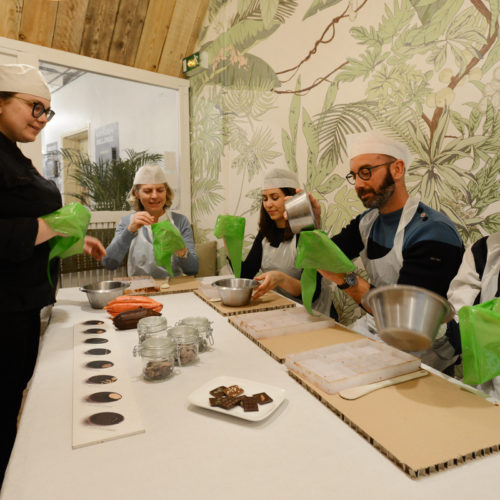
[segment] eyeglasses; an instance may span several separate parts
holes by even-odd
[[[370,179],[372,175],[372,170],[379,167],[392,164],[397,160],[392,160],[381,164],[373,166],[364,166],[359,169],[357,173],[350,171],[346,176],[347,181],[351,184],[354,185],[356,181],[356,176],[358,176],[365,181]]]
[[[12,96],[15,98],[23,101],[32,106],[32,115],[35,119],[41,117],[44,113],[46,114],[47,122],[51,120],[54,117],[55,113],[51,108],[46,109],[41,102],[35,102],[16,96]]]

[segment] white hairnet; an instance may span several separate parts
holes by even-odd
[[[297,176],[292,171],[285,169],[275,168],[268,172],[265,176],[263,181],[262,190],[268,189],[281,188],[292,188],[296,189],[299,188],[299,184]]]
[[[346,136],[348,158],[351,159],[362,154],[384,154],[404,161],[406,168],[411,164],[411,155],[406,145],[388,137],[375,130]]]
[[[0,91],[6,92],[21,93],[29,94],[46,99],[50,101],[51,97],[49,88],[43,76],[38,69],[32,66],[24,64],[2,64],[0,67]]]
[[[167,177],[164,171],[161,166],[153,164],[149,164],[143,166],[136,172],[133,183],[134,185],[141,184],[161,184],[167,182]]]

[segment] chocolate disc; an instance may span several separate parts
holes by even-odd
[[[90,328],[85,330],[81,333],[90,334],[100,334],[106,332],[106,330],[102,328]]]
[[[111,351],[110,349],[98,348],[93,348],[95,349],[90,349],[86,351],[85,350],[85,354],[92,355],[106,355],[111,353]]]
[[[111,361],[103,360],[97,360],[95,361],[91,361],[86,364],[87,367],[92,368],[98,368],[100,369],[105,368],[109,368],[115,365]]]
[[[121,399],[122,395],[118,393],[114,392],[99,392],[89,395],[87,399],[92,402],[103,403],[117,401]]]
[[[87,339],[83,342],[90,344],[96,344],[107,343],[108,341],[108,339],[102,338],[90,338],[88,339]]]
[[[100,325],[104,323],[104,321],[100,320],[88,320],[84,322],[81,324],[88,325]]]
[[[92,384],[105,384],[114,383],[117,379],[115,376],[111,375],[96,375],[89,378],[88,378],[86,382]]]
[[[98,413],[91,415],[88,419],[89,423],[97,425],[114,425],[119,423],[123,421],[124,417],[120,414],[112,412],[101,412],[103,413]]]

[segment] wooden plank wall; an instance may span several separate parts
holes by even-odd
[[[0,0],[0,36],[24,41],[90,57],[109,61],[177,77],[182,77],[181,60],[194,52],[197,40],[207,9],[209,0]]]

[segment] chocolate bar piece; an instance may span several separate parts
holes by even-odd
[[[267,393],[263,392],[252,395],[257,399],[258,404],[262,405],[265,404],[272,402],[273,400]]]
[[[254,411],[258,411],[258,403],[256,398],[252,396],[252,397],[245,396],[241,399],[240,403],[243,408],[244,411],[247,412]]]
[[[228,410],[234,407],[240,403],[241,399],[241,397],[233,397],[229,396],[225,398],[224,398],[219,406],[224,409]]]
[[[232,385],[232,386],[227,387],[224,392],[228,396],[234,397],[243,394],[244,390],[240,387],[236,385]]]
[[[225,390],[228,388],[225,386],[220,386],[210,391],[209,393],[215,397],[225,395]]]
[[[218,407],[222,404],[224,399],[226,399],[226,396],[214,396],[216,397],[209,398],[209,402],[212,407]]]

